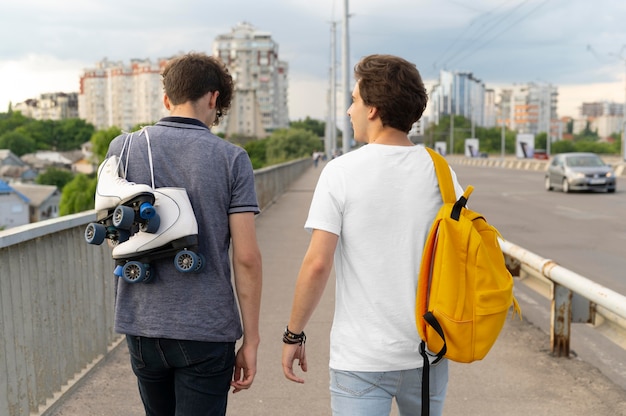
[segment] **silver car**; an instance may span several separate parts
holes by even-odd
[[[547,169],[545,179],[545,187],[548,191],[552,190],[556,187],[560,188],[563,192],[568,192],[578,190],[605,190],[610,193],[616,192],[616,181],[615,174],[611,166],[604,163],[602,159],[597,155],[593,153],[573,152],[571,153],[561,153],[554,156]]]

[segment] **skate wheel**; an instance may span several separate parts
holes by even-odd
[[[123,229],[119,229],[117,230],[116,231],[116,240],[118,244],[126,241],[129,240],[130,236],[130,231]]]
[[[85,239],[87,243],[96,245],[100,245],[104,240],[106,236],[106,228],[104,225],[96,223],[89,223],[85,230]]]
[[[206,265],[206,260],[205,256],[200,253],[198,253],[199,260],[197,265],[194,271],[194,273],[198,273],[204,269]]]
[[[151,271],[149,265],[143,265],[146,266],[146,275],[144,278],[142,282],[145,283],[149,283],[153,280],[153,276],[154,276]]]
[[[133,208],[123,205],[119,205],[115,210],[112,217],[112,222],[115,227],[123,229],[130,229],[134,221],[135,217],[135,212]]]
[[[148,271],[147,267],[143,263],[136,261],[129,261],[123,266],[121,278],[128,283],[136,283],[143,282],[146,278]]]
[[[117,265],[114,270],[113,274],[118,277],[121,277],[123,273],[123,267],[121,265]]]
[[[155,216],[156,212],[155,208],[152,204],[148,202],[145,202],[140,205],[139,212],[139,214],[141,218],[147,220],[151,219]]]
[[[174,263],[177,270],[181,272],[186,273],[193,272],[196,268],[199,262],[199,258],[194,252],[187,250],[180,250],[176,255],[174,259]]]
[[[141,223],[139,228],[142,231],[153,234],[157,232],[160,226],[160,217],[159,215],[155,213],[155,215],[145,223]]]

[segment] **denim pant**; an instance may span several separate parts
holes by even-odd
[[[392,400],[395,396],[400,416],[419,415],[421,411],[421,394],[422,368],[408,370],[385,372],[363,372],[341,371],[330,369],[330,378],[331,406],[333,416],[387,416],[391,413]],[[430,368],[430,415],[435,416],[441,415],[443,411],[443,405],[446,394],[448,381],[448,360],[445,359]]]
[[[127,335],[126,340],[129,349],[132,369],[137,377],[140,395],[146,411],[146,416],[219,416],[226,415],[227,399],[234,370],[235,354],[234,355],[235,342],[218,343],[142,337]]]

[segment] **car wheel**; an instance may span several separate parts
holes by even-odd
[[[616,189],[615,187],[611,188],[608,188],[607,191],[609,193],[613,193],[617,190]]]
[[[546,177],[545,180],[545,188],[548,192],[549,191],[553,190],[553,188],[551,184],[550,179],[547,175]]]
[[[562,184],[562,190],[564,193],[568,193],[570,192],[569,181],[568,183],[567,178],[564,178]]]

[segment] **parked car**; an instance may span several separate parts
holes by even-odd
[[[535,149],[533,156],[534,159],[544,160],[548,160],[550,158],[549,157],[545,149]]]
[[[551,161],[548,166],[545,177],[545,187],[548,191],[552,190],[556,187],[567,193],[568,192],[578,190],[605,190],[610,193],[615,192],[616,188],[616,182],[615,173],[611,166],[606,164],[599,156],[593,153],[573,152],[567,153],[556,154]]]

